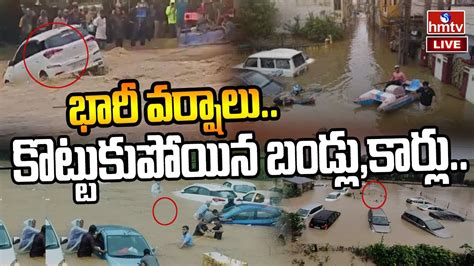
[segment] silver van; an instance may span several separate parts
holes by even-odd
[[[443,225],[433,218],[418,211],[414,210],[407,210],[402,214],[401,218],[426,231],[438,237],[443,238],[451,238],[452,236],[451,234]]]
[[[368,213],[368,220],[370,228],[375,232],[380,233],[389,233],[391,230],[390,223],[383,209],[379,208],[377,209],[370,209]]]

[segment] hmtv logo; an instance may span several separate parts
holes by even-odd
[[[427,34],[438,35],[465,35],[465,10],[428,10],[427,13]]]

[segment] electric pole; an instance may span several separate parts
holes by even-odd
[[[410,30],[411,10],[412,0],[403,0],[403,16],[402,21],[400,26],[399,37],[399,64],[403,65],[407,64],[408,58],[410,34]]]

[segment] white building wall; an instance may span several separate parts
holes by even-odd
[[[466,100],[474,104],[474,68],[470,68],[470,71],[468,79],[468,84],[466,90],[466,97],[465,95]]]
[[[279,12],[279,20],[281,23],[280,28],[286,23],[295,23],[293,18],[299,15],[302,24],[311,12],[316,16],[325,15],[332,15],[334,12],[333,0],[273,0],[274,3]]]

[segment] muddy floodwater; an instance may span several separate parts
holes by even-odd
[[[420,112],[416,103],[389,113],[378,113],[375,107],[361,107],[351,102],[357,97],[373,88],[372,84],[389,80],[393,71],[393,67],[397,62],[397,53],[391,52],[385,38],[367,26],[367,19],[361,15],[357,21],[352,32],[343,41],[335,42],[327,47],[323,46],[308,47],[303,50],[316,61],[309,66],[309,71],[294,79],[284,79],[290,85],[296,83],[300,84],[304,88],[322,88],[322,93],[316,93],[316,103],[312,106],[295,105],[291,107],[284,107],[280,120],[275,122],[247,123],[236,125],[230,125],[234,131],[253,129],[261,139],[296,137],[307,137],[313,134],[320,128],[347,128],[350,135],[361,137],[372,135],[405,134],[412,129],[418,129],[424,126],[431,125],[438,126],[441,131],[459,142],[463,142],[467,139],[471,140],[474,133],[474,105],[460,98],[458,91],[454,86],[443,84],[432,75],[430,68],[420,67],[414,60],[401,68],[409,79],[428,80],[436,93],[437,102],[432,110],[424,112]],[[248,54],[243,54],[241,61],[245,59]]]

